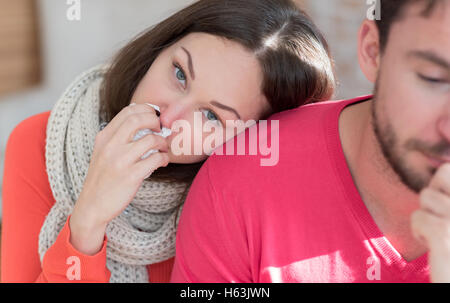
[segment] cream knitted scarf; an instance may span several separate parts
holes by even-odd
[[[55,241],[70,214],[81,192],[88,169],[96,135],[104,124],[99,113],[99,89],[108,65],[99,65],[80,75],[67,89],[51,111],[46,131],[46,167],[52,192],[56,201],[46,218],[39,235],[39,251],[41,263],[47,250]],[[107,225],[107,266],[111,273],[110,282],[149,282],[146,265],[161,262],[174,256],[176,227],[179,219],[179,207],[185,198],[186,183],[172,183],[151,181],[151,177],[144,181],[130,205],[117,217]]]

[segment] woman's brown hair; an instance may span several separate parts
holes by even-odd
[[[253,53],[260,62],[263,72],[262,91],[270,104],[272,110],[259,120],[267,119],[271,114],[295,108],[305,104],[332,98],[335,86],[335,80],[327,42],[306,13],[299,9],[291,0],[200,0],[173,15],[160,23],[140,34],[120,51],[112,61],[102,86],[100,98],[100,112],[104,120],[109,122],[125,107],[129,104],[136,88],[160,52],[190,33],[198,32],[210,34],[237,42]],[[154,180],[191,182],[204,162],[192,164],[170,164],[155,171],[150,178]]]

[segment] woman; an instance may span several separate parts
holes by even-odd
[[[76,79],[48,115],[39,115],[22,122],[11,134],[7,147],[4,188],[2,275],[4,281],[24,281],[57,282],[61,281],[128,282],[168,282],[173,262],[175,235],[179,211],[192,181],[210,151],[194,154],[182,155],[174,150],[177,131],[166,138],[151,133],[138,141],[131,140],[138,130],[147,129],[157,132],[164,128],[172,129],[175,121],[185,121],[191,128],[192,142],[183,142],[194,149],[203,143],[194,138],[206,138],[202,125],[210,122],[226,135],[226,121],[267,119],[273,113],[295,108],[304,104],[330,98],[334,90],[334,77],[326,41],[307,15],[287,0],[201,0],[182,10],[139,36],[122,49],[110,64],[92,69]],[[26,151],[22,148],[30,131],[41,129]],[[141,155],[150,150],[158,151],[142,160]],[[159,112],[145,103],[159,106]],[[39,155],[42,167],[35,167]],[[45,167],[42,155],[45,140]],[[202,121],[198,122],[198,113],[202,113]],[[222,143],[230,138],[225,135]],[[36,159],[28,163],[25,159]]]

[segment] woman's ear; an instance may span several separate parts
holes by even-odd
[[[380,49],[379,36],[379,32],[377,27],[374,21],[369,20],[365,20],[361,26],[358,35],[358,58],[360,66],[362,71],[366,77],[370,82],[374,83],[376,82],[379,69],[381,51]]]

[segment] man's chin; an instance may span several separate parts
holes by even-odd
[[[394,168],[394,169],[404,185],[414,192],[419,193],[426,187],[427,187],[435,171],[435,169],[430,166],[426,166],[425,168],[419,169],[413,169],[409,167],[408,168],[402,167],[398,167]]]

